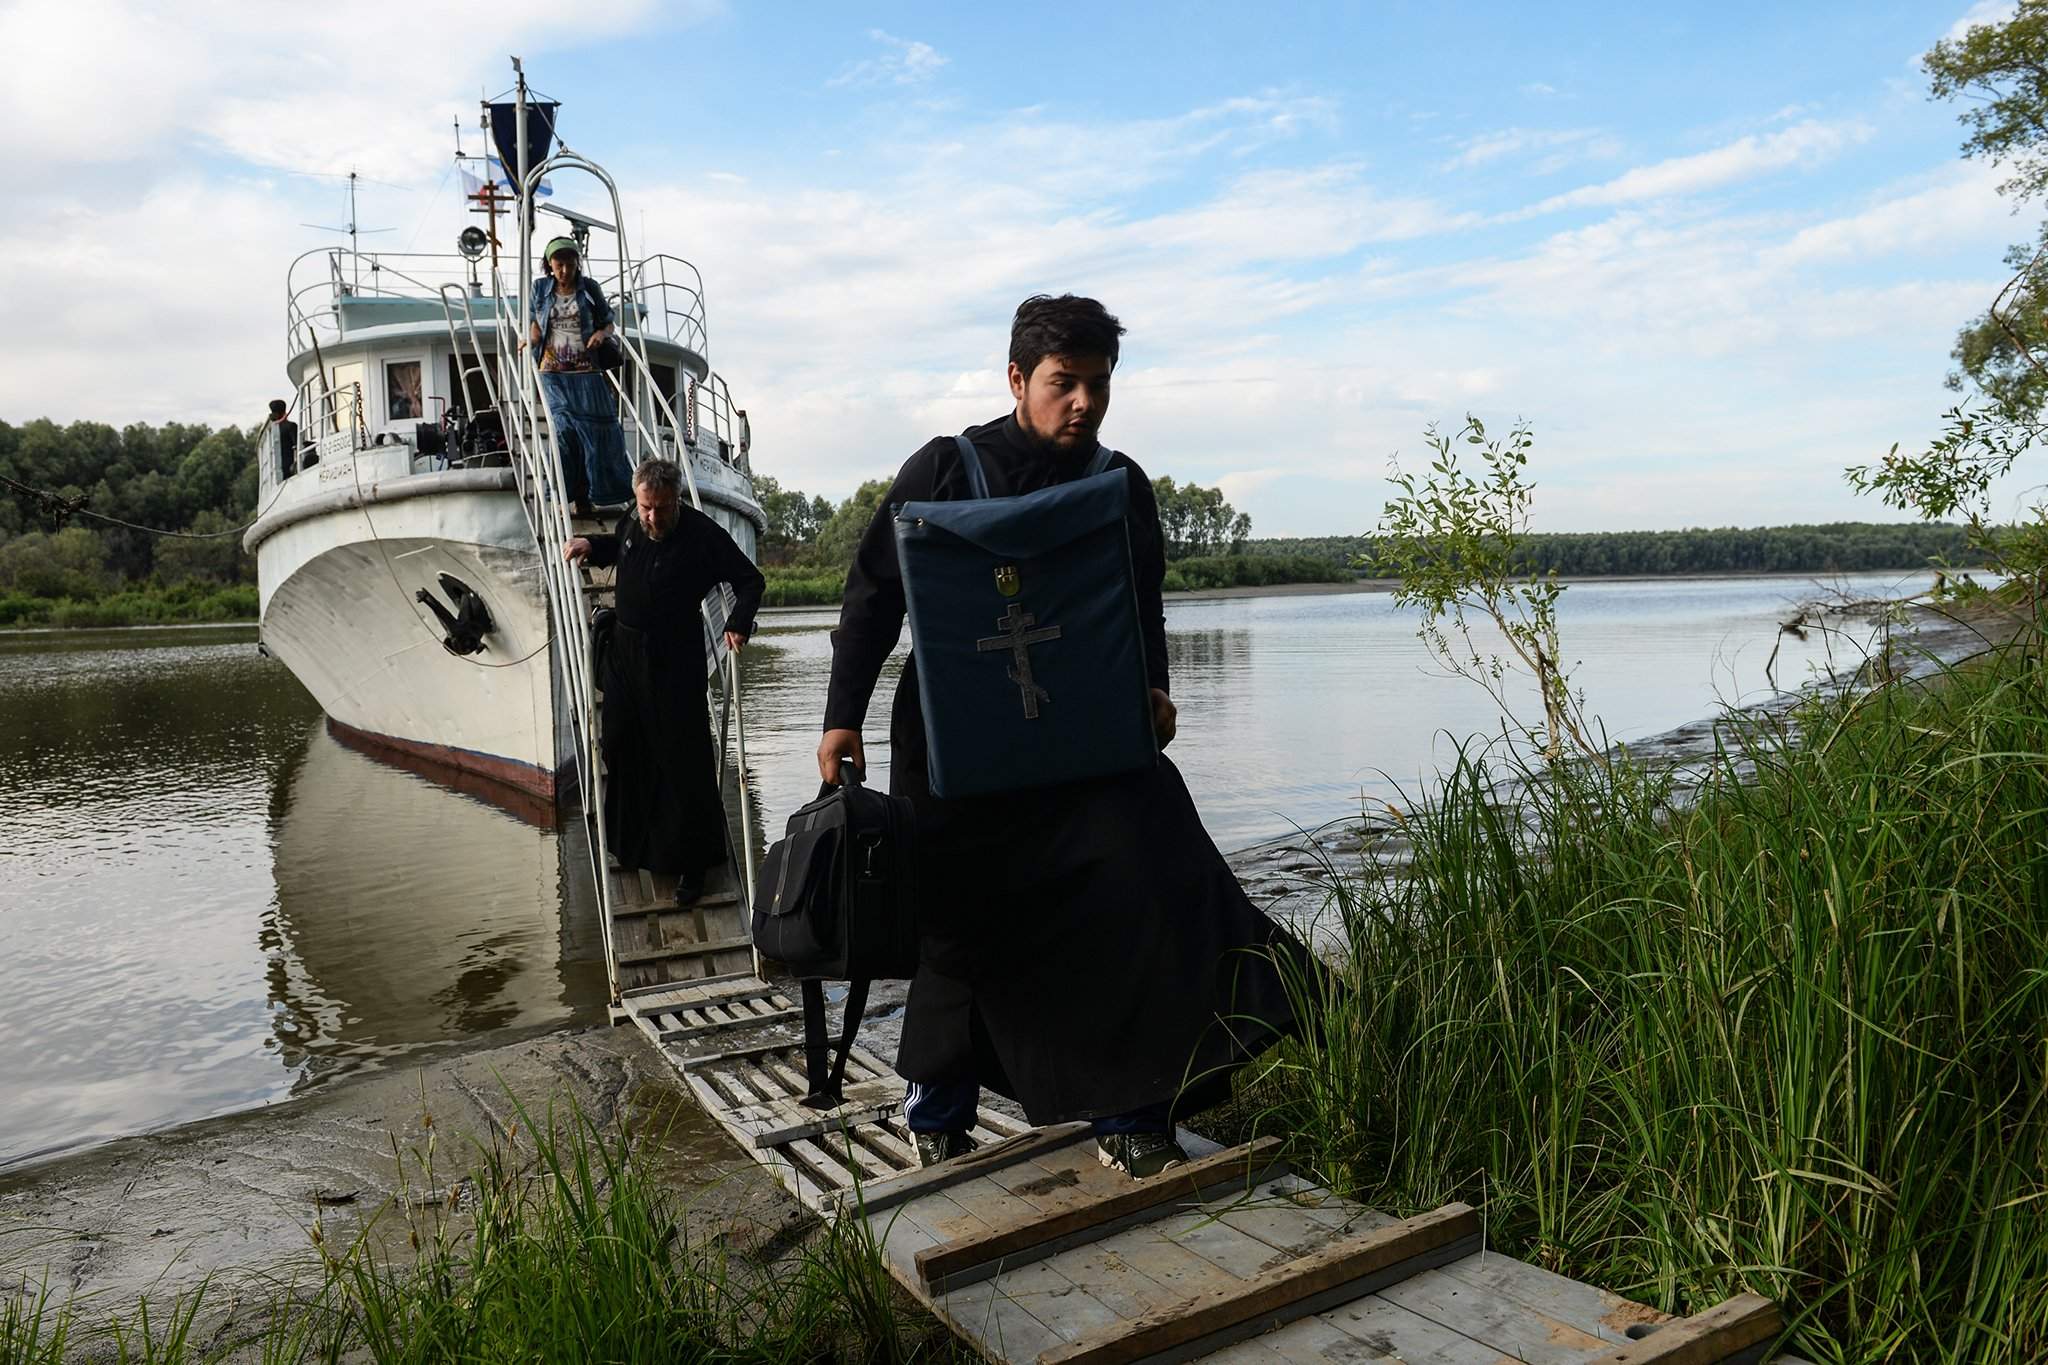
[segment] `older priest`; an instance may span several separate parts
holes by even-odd
[[[706,873],[726,857],[723,805],[717,788],[705,684],[707,680],[701,602],[719,583],[730,584],[737,598],[723,639],[737,653],[751,633],[765,584],[762,574],[721,526],[681,500],[681,468],[668,460],[648,459],[633,472],[634,507],[613,534],[574,538],[564,546],[564,557],[598,567],[616,564],[616,620],[605,656],[602,748],[606,770],[605,821],[610,850],[622,865],[679,875],[678,901],[692,900],[702,893]]]

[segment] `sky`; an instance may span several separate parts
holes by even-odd
[[[1103,437],[1156,475],[1220,486],[1263,536],[1364,533],[1378,520],[1391,461],[1420,466],[1430,426],[1531,424],[1536,529],[1573,531],[1899,518],[1845,486],[1842,470],[1938,432],[1954,333],[1998,292],[2004,248],[2034,236],[2038,213],[2000,199],[1998,168],[1960,159],[1956,107],[1930,101],[1917,58],[1941,37],[2008,11],[1998,3],[1614,4],[1120,4],[1095,7],[502,1],[485,6],[0,0],[1,103],[12,181],[0,219],[0,295],[13,303],[0,420],[254,422],[283,381],[286,267],[347,219],[344,173],[359,171],[366,249],[446,252],[466,220],[451,167],[457,118],[474,153],[478,101],[507,89],[516,52],[537,91],[561,101],[564,140],[614,173],[640,244],[693,260],[707,280],[711,359],[752,419],[755,470],[833,500],[894,469],[925,440],[1004,413],[1008,318],[1026,294],[1070,291],[1098,296],[1129,328]],[[562,202],[596,209],[590,189],[564,181]],[[2032,481],[2017,481],[1996,509],[2010,515]]]

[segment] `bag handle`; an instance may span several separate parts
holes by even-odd
[[[841,788],[857,790],[864,786],[864,776],[861,766],[849,755],[841,755],[840,760],[840,782],[836,785],[829,782],[822,782],[817,800],[823,800],[836,790]]]
[[[968,436],[963,433],[954,437],[967,478],[971,495],[975,499],[986,499],[991,496],[985,473],[975,446]],[[1095,451],[1080,477],[1091,477],[1106,471],[1119,452],[1098,443]]]

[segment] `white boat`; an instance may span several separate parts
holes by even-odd
[[[567,697],[583,685],[551,625],[546,547],[566,526],[549,473],[550,425],[512,340],[523,333],[527,270],[550,226],[584,243],[585,267],[613,303],[629,363],[614,373],[629,459],[655,454],[683,462],[698,504],[754,556],[765,517],[752,492],[749,422],[712,366],[702,276],[678,257],[628,253],[615,189],[599,167],[563,150],[550,157],[554,108],[519,100],[516,126],[529,132],[522,157],[504,104],[485,106],[485,128],[497,117],[502,163],[471,156],[479,218],[447,256],[364,252],[355,243],[304,253],[287,274],[286,377],[299,448],[285,450],[272,423],[260,447],[260,515],[243,540],[257,560],[263,646],[295,673],[344,736],[554,799],[577,751]],[[603,216],[537,204],[541,218],[522,226],[496,167],[543,164],[588,170],[610,197]]]

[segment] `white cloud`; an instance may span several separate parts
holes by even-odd
[[[1860,123],[1829,124],[1809,119],[1773,134],[1748,136],[1706,152],[1674,158],[1632,169],[1606,182],[1551,197],[1523,212],[1537,214],[1574,208],[1615,206],[1670,198],[1716,188],[1768,172],[1821,161],[1854,144],[1868,139],[1874,130]]]
[[[2010,207],[1996,192],[2001,178],[1998,168],[1971,161],[1948,168],[1927,188],[1886,198],[1857,213],[1814,224],[1762,254],[1766,260],[1787,265],[1833,261],[1863,261],[1898,252],[1976,238],[1995,241],[2015,232]]]
[[[1445,162],[1441,169],[1449,171],[1472,169],[1511,156],[1527,160],[1529,169],[1540,174],[1551,173],[1577,160],[1610,158],[1621,154],[1621,142],[1597,129],[1542,130],[1514,127],[1481,134],[1463,142],[1457,155]]]
[[[1970,29],[1977,26],[2001,24],[2010,19],[2016,11],[2014,0],[1979,0],[1944,33],[1944,40],[1953,41],[1964,38]]]
[[[868,37],[884,49],[880,54],[849,63],[826,83],[832,87],[907,86],[930,81],[947,63],[949,59],[925,42],[899,38],[880,29],[870,29]]]

